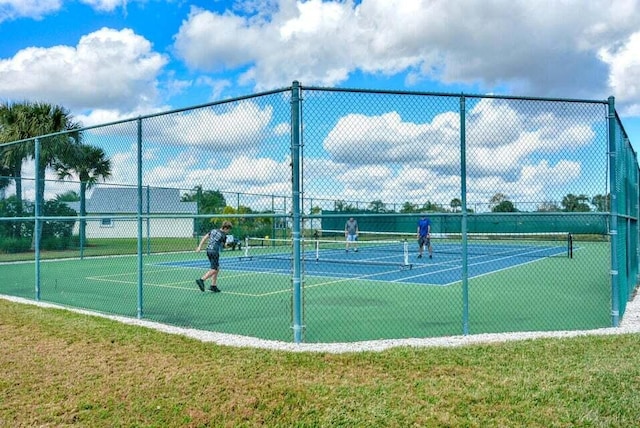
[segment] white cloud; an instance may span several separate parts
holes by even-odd
[[[157,78],[168,60],[164,55],[154,52],[149,41],[129,29],[117,30],[103,28],[81,38],[77,46],[56,46],[48,48],[26,48],[18,52],[11,58],[0,61],[0,92],[5,97],[11,99],[34,99],[61,104],[73,110],[80,110],[89,108],[117,109],[122,112],[157,105]]]
[[[86,4],[99,11],[110,12],[114,10],[119,7],[126,8],[127,4],[132,1],[137,1],[135,0],[79,0],[83,3]]]
[[[62,5],[62,0],[0,0],[0,23],[7,20],[22,18],[26,18],[41,19],[43,16],[56,11],[60,9]]]
[[[225,165],[216,165],[216,168],[203,167],[199,164],[199,160],[193,151],[188,150],[177,154],[174,158],[166,163],[153,168],[145,172],[143,180],[154,183],[154,186],[162,186],[186,189],[190,189],[197,185],[201,185],[206,189],[210,189],[267,195],[275,194],[280,195],[290,195],[290,168],[288,159],[283,161],[278,161],[268,158],[253,158],[241,155],[236,157],[229,163]],[[121,159],[128,164],[128,159]]]
[[[232,86],[232,82],[227,79],[213,79],[207,76],[201,76],[197,79],[196,84],[206,86],[210,88],[211,92],[210,96],[208,97],[210,101],[216,101],[220,99],[225,90]]]
[[[623,43],[619,46],[610,46],[599,49],[599,54],[603,61],[610,65],[609,79],[609,84],[613,91],[616,97],[616,103],[621,102],[625,109],[635,113],[632,113],[640,116],[640,31],[634,33]]]
[[[157,141],[181,145],[196,146],[217,151],[243,151],[254,150],[270,122],[273,114],[273,109],[270,105],[262,108],[251,102],[240,102],[234,104],[226,111],[220,113],[213,109],[203,108],[181,114],[164,116],[158,120],[162,121],[161,126],[151,127],[149,135]]]
[[[451,84],[477,84],[485,88],[507,86],[517,93],[536,95],[599,98],[608,96],[607,65],[598,55],[598,51],[611,49],[627,41],[629,36],[640,24],[640,3],[636,0],[542,2],[500,0],[491,2],[430,0],[402,1],[374,0],[335,2],[311,0],[303,2],[281,1],[277,7],[268,7],[251,16],[193,8],[175,37],[176,52],[192,68],[206,71],[241,70],[240,84],[254,84],[258,90],[284,86],[296,79],[307,85],[319,84],[332,86],[345,82],[357,69],[366,73],[389,75],[407,72],[407,84],[429,79]],[[626,81],[634,77],[622,71]]]
[[[453,133],[459,126],[454,123],[459,121],[458,116],[450,113],[444,113],[437,116],[433,123],[421,124],[405,122],[397,112],[391,112],[378,116],[369,116],[362,114],[349,114],[339,119],[337,123],[324,140],[323,147],[334,161],[353,164],[375,164],[387,162],[396,163],[411,163],[429,161],[442,163],[442,155],[450,155],[452,144],[456,143],[459,138],[459,133]],[[421,152],[421,156],[415,155]]]
[[[218,157],[224,153],[254,153],[265,139],[272,135],[277,135],[269,126],[273,116],[273,107],[269,105],[262,107],[250,101],[243,101],[227,105],[206,107],[193,110],[152,116],[142,119],[142,130],[145,146],[160,145],[166,150],[174,150],[182,146],[197,148],[205,152],[215,151]],[[132,119],[131,115],[122,116],[118,110],[94,110],[91,115],[75,116],[86,126],[106,124],[108,125],[87,131],[97,145],[103,140],[117,137],[136,138],[137,132],[137,121]],[[126,121],[122,123],[108,124],[119,121]]]
[[[305,165],[305,172],[325,181],[333,175],[337,181],[323,189],[326,195],[334,192],[337,199],[374,200],[380,199],[397,203],[420,200],[424,204],[426,195],[432,201],[448,201],[460,194],[459,119],[457,113],[445,112],[435,116],[427,123],[411,123],[404,120],[398,112],[392,112],[379,115],[350,114],[339,120],[324,140],[323,147],[329,154],[333,166],[330,174],[322,174],[323,169]],[[519,201],[542,201],[563,192],[584,173],[581,163],[573,159],[583,159],[593,151],[589,147],[596,139],[596,133],[588,118],[577,115],[570,115],[562,109],[547,110],[542,107],[528,112],[516,110],[518,102],[496,99],[484,99],[477,102],[467,113],[466,174],[470,201],[487,200],[499,191]],[[590,117],[597,121],[601,117]]]

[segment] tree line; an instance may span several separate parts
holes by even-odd
[[[335,211],[346,212],[394,213],[392,212],[407,213],[436,212],[447,213],[462,212],[462,201],[458,198],[453,198],[448,205],[439,204],[432,201],[428,201],[421,205],[410,202],[404,202],[398,209],[395,205],[391,206],[380,200],[371,201],[364,209],[354,204],[339,200],[334,203]],[[576,195],[569,193],[563,197],[560,202],[546,201],[536,203],[535,209],[525,211],[546,212],[608,212],[610,208],[610,195],[599,194],[590,198],[583,194]],[[522,212],[517,206],[506,194],[496,193],[487,202],[480,205],[486,206],[489,212]],[[472,213],[476,211],[467,204],[467,212]],[[320,207],[313,207],[312,211],[319,211]],[[479,204],[471,204],[476,207]]]
[[[184,202],[197,202],[197,214],[229,215],[234,217],[224,218],[197,218],[195,229],[198,234],[203,235],[210,231],[213,227],[218,227],[226,220],[231,221],[234,225],[233,232],[234,236],[241,238],[248,236],[259,236],[272,235],[274,226],[273,211],[254,211],[251,207],[240,205],[236,208],[229,206],[223,194],[218,190],[205,190],[200,186],[195,186],[192,190],[183,195],[180,199]],[[266,214],[266,217],[237,217],[237,215],[250,214],[262,214]]]

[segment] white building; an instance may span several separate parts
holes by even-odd
[[[134,238],[138,236],[138,224],[136,218],[122,218],[126,216],[135,217],[138,211],[138,190],[134,188],[113,188],[99,187],[94,189],[91,197],[86,199],[86,216],[100,216],[100,220],[86,220],[86,238]],[[143,222],[143,237],[193,237],[195,220],[191,217],[179,218],[164,217],[175,215],[180,216],[197,214],[197,202],[182,202],[179,189],[152,188],[147,192],[147,188],[142,188],[142,214],[160,215],[164,218],[151,218],[148,225],[145,218]],[[66,205],[80,213],[80,202],[71,202]],[[79,221],[74,226],[74,234],[79,234]],[[147,194],[151,203],[148,205]]]

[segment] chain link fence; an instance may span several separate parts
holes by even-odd
[[[638,272],[638,164],[612,99],[602,101],[485,96],[304,87],[296,82],[289,88],[22,141],[0,145],[3,168],[0,221],[2,281],[0,293],[181,326],[275,340],[299,342],[338,342],[504,332],[590,329],[618,325],[636,288]],[[195,251],[203,236],[226,220],[234,224],[220,258],[219,293],[201,292],[195,281],[210,268],[206,253]],[[419,221],[426,216],[430,224],[428,247],[419,248]],[[346,226],[351,217],[358,223],[357,234]],[[85,147],[82,156],[69,148]]]

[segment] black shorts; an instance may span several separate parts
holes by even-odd
[[[418,240],[419,247],[423,247],[425,246],[429,247],[430,245],[430,237],[424,236],[420,236]]]
[[[219,252],[211,251],[207,250],[207,256],[209,260],[210,264],[210,269],[214,270],[218,270],[219,268]]]

